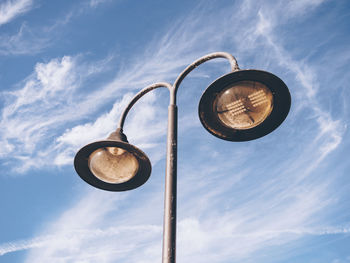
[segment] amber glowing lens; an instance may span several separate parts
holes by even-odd
[[[123,149],[118,147],[104,147],[96,150],[90,155],[88,163],[90,169],[93,174],[99,179],[105,182],[117,184],[122,183],[128,181],[135,176],[139,168],[138,162],[134,155]]]
[[[254,81],[241,81],[233,84],[222,91],[217,97],[214,102],[214,110],[217,114],[220,121],[227,127],[239,130],[249,129],[255,127],[263,122],[270,114],[273,108],[273,95],[270,90],[262,83]]]

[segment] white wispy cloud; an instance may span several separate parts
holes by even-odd
[[[96,7],[101,4],[108,2],[110,2],[113,0],[90,0],[89,3],[90,7]]]
[[[31,29],[26,23],[23,23],[19,29],[18,32],[11,35],[6,35],[4,34],[0,35],[0,55],[22,55],[29,54],[33,55],[38,53],[45,49],[50,43],[50,38],[36,31]]]
[[[120,240],[122,236],[125,243],[126,235],[131,236],[139,235],[146,232],[151,235],[155,235],[158,239],[162,231],[162,226],[158,225],[136,225],[130,226],[113,227],[104,229],[91,227],[88,229],[75,230],[60,236],[54,235],[44,236],[26,240],[21,240],[14,242],[0,244],[0,256],[10,253],[35,248],[44,248],[50,246],[50,244],[59,238],[62,245],[60,249],[66,249],[71,244],[65,243],[72,238],[86,239],[105,238],[117,236]],[[218,229],[209,229],[201,223],[198,219],[192,218],[187,218],[180,221],[178,225],[181,239],[178,242],[182,244],[182,249],[187,247],[187,254],[198,252],[205,250],[208,245],[212,245],[213,240],[207,240],[207,236],[214,236],[219,234],[222,236],[222,230],[228,230],[224,228],[218,231]],[[308,235],[321,236],[327,235],[346,234],[350,234],[350,228],[344,227],[340,228],[328,227],[313,229],[302,228],[294,229],[275,229],[252,232],[236,233],[238,234],[226,233],[231,238],[240,239],[242,238],[261,239],[267,239],[276,238],[276,236],[292,235],[296,238],[300,236]],[[116,250],[125,253],[129,253],[132,249],[125,250],[123,249]],[[115,248],[110,254],[115,254]],[[143,238],[138,236],[135,239],[139,238]]]
[[[65,122],[73,121],[92,110],[91,106],[76,105],[74,99],[79,99],[75,93],[76,89],[80,86],[80,82],[87,79],[100,70],[96,65],[104,65],[109,59],[101,61],[93,65],[77,66],[78,57],[72,57],[66,56],[60,59],[53,59],[47,63],[38,63],[35,68],[34,72],[18,85],[18,89],[14,91],[6,91],[1,94],[5,100],[5,105],[2,111],[1,126],[5,128],[0,132],[0,140],[7,146],[1,150],[0,155],[3,158],[11,153],[14,160],[21,161],[23,165],[15,166],[19,171],[23,171],[31,167],[40,167],[45,161],[45,153],[37,150],[42,146],[55,139],[55,134],[52,130],[64,125]],[[50,152],[50,147],[43,147]]]
[[[35,55],[43,52],[49,47],[53,45],[57,39],[65,38],[65,27],[67,26],[73,21],[83,15],[100,5],[107,2],[112,2],[109,0],[92,0],[87,4],[86,2],[74,4],[67,10],[63,13],[58,15],[55,21],[51,21],[47,24],[33,26],[24,21],[19,28],[14,31],[11,31],[5,34],[0,34],[0,55],[6,56],[21,55]],[[34,7],[34,0],[9,0],[0,5],[0,25],[7,23],[19,15],[29,11]]]
[[[16,17],[28,11],[32,8],[33,4],[33,0],[6,0],[0,4],[0,26],[4,24],[8,23]]]
[[[288,1],[286,8],[289,12],[289,16],[298,16],[303,15],[307,12],[309,12],[318,7],[322,4],[328,0],[291,0],[293,1]]]
[[[204,186],[207,190],[205,196],[201,195],[199,199],[191,197],[193,191],[198,192],[200,187],[182,188],[183,198],[187,200],[186,206],[181,206],[179,214],[187,214],[178,221],[178,247],[179,261],[201,260],[201,262],[213,262],[213,260],[228,260],[234,258],[245,258],[248,254],[267,246],[286,243],[306,235],[321,235],[348,234],[350,230],[348,226],[340,227],[311,227],[305,224],[315,211],[322,209],[319,202],[322,194],[318,187],[312,186],[305,195],[300,195],[295,202],[285,202],[302,189],[296,188],[286,196],[284,201],[279,196],[270,200],[240,201],[239,205],[225,211],[221,211],[220,217],[214,212],[218,202],[226,204],[233,202],[217,192],[214,199],[213,193],[220,189],[219,179],[215,186],[209,180]],[[116,259],[123,262],[154,262],[160,259],[160,244],[162,228],[161,224],[150,224],[148,215],[159,216],[159,211],[162,205],[159,196],[160,192],[156,193],[155,199],[148,197],[150,201],[140,207],[128,199],[133,199],[132,194],[123,194],[107,193],[91,190],[81,197],[79,201],[68,209],[55,221],[43,230],[43,235],[33,239],[23,240],[0,245],[0,255],[22,250],[32,249],[27,258],[27,262],[31,262],[35,259],[39,262],[76,262],[80,260],[84,260],[112,262]],[[206,205],[198,206],[198,201],[206,198],[207,194],[210,197]],[[136,223],[140,217],[145,221],[142,225]],[[124,205],[131,205],[126,211]],[[223,243],[232,245],[222,247]],[[196,210],[201,208],[201,214]],[[262,193],[268,189],[261,189]],[[150,212],[149,207],[154,208]],[[265,216],[261,217],[263,211]],[[58,249],[61,253],[57,254]]]
[[[319,130],[313,141],[314,143],[313,147],[319,149],[319,157],[313,160],[314,165],[316,166],[331,152],[341,143],[343,134],[346,128],[345,123],[340,120],[334,120],[329,113],[324,109],[323,109],[318,100],[317,94],[320,85],[317,80],[316,73],[312,68],[303,62],[299,62],[292,59],[290,54],[280,45],[278,43],[277,36],[275,36],[272,30],[277,24],[273,22],[276,17],[271,16],[271,14],[267,14],[260,10],[258,14],[259,16],[259,20],[256,32],[257,36],[263,36],[266,40],[266,44],[274,50],[274,55],[276,59],[284,68],[288,69],[295,74],[296,78],[303,88],[294,92],[297,97],[294,98],[298,104],[296,110],[298,111],[306,108],[313,111],[312,115],[318,124]],[[314,1],[313,4],[316,5],[321,3],[324,1]],[[304,7],[306,8],[311,6],[310,2]]]
[[[71,57],[65,57],[60,60],[55,59],[46,64],[42,63],[38,63],[33,74],[31,75],[21,84],[22,88],[15,91],[10,91],[3,94],[7,100],[6,106],[2,109],[2,117],[1,122],[4,129],[1,134],[1,139],[8,142],[10,139],[19,140],[23,153],[29,153],[35,150],[33,147],[41,138],[45,132],[44,127],[57,120],[50,120],[50,117],[43,118],[49,110],[55,109],[59,103],[66,99],[66,95],[74,89],[77,75],[72,72],[72,66],[75,62]],[[8,152],[1,152],[2,155],[8,154]]]

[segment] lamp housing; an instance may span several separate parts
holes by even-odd
[[[288,114],[291,104],[291,97],[288,89],[285,83],[279,78],[273,74],[265,71],[257,70],[238,70],[225,75],[214,81],[204,92],[200,100],[198,111],[200,120],[205,129],[215,136],[228,141],[247,141],[256,139],[266,135],[276,129],[284,120]]]
[[[134,189],[140,186],[146,182],[150,176],[151,172],[151,164],[145,153],[136,147],[128,143],[126,136],[119,129],[115,132],[111,133],[109,137],[105,140],[97,141],[89,144],[80,149],[76,155],[74,161],[74,166],[76,171],[81,178],[89,184],[97,188],[110,191],[125,191]]]

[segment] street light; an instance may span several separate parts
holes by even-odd
[[[256,139],[270,133],[280,125],[286,117],[290,109],[291,99],[288,89],[284,82],[276,76],[268,72],[256,70],[240,70],[236,60],[231,54],[224,52],[216,52],[200,58],[192,63],[178,76],[173,85],[164,82],[156,83],[145,88],[135,95],[122,113],[119,123],[119,128],[105,140],[94,142],[83,147],[75,156],[74,165],[77,172],[84,181],[97,188],[110,191],[124,191],[137,188],[147,181],[151,173],[151,164],[146,154],[136,147],[128,143],[127,138],[123,131],[124,122],[129,111],[132,107],[143,95],[157,88],[168,88],[170,95],[170,101],[168,109],[168,123],[165,192],[163,246],[162,263],[175,263],[176,233],[177,161],[177,123],[178,125],[176,98],[178,88],[182,81],[191,71],[204,62],[216,58],[224,58],[229,60],[232,72],[221,77],[212,83],[204,92],[199,102],[199,117],[204,127],[212,134],[222,139],[232,141],[246,141]]]

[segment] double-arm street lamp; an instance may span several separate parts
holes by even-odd
[[[221,77],[212,83],[205,91],[200,100],[198,112],[201,123],[211,134],[222,139],[230,141],[246,141],[259,138],[273,131],[284,121],[290,109],[291,99],[287,86],[280,78],[266,71],[254,70],[240,70],[236,60],[231,54],[224,52],[216,52],[202,57],[192,63],[178,76],[173,85],[162,82],[153,84],[143,89],[135,95],[122,113],[117,130],[111,133],[107,139],[91,143],[79,150],[75,157],[74,164],[76,171],[84,181],[97,188],[110,191],[124,191],[137,188],[147,181],[151,173],[151,164],[145,153],[136,147],[128,143],[127,138],[123,131],[124,122],[129,111],[136,102],[145,94],[155,89],[163,87],[168,88],[170,95],[170,101],[168,109],[168,121],[166,165],[163,247],[162,263],[175,263],[176,235],[176,204],[177,182],[177,127],[178,121],[176,99],[177,91],[183,79],[199,65],[209,60],[217,58],[226,58],[230,63],[232,72]]]

